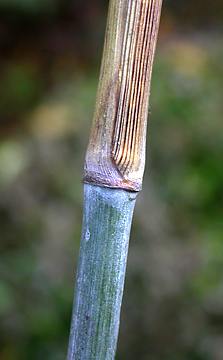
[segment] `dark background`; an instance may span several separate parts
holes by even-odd
[[[65,359],[71,312],[74,280],[81,228],[82,206],[82,167],[94,105],[106,19],[107,1],[54,0],[0,0],[0,255],[0,360],[55,360]],[[223,0],[165,0],[163,8],[162,19],[153,75],[147,161],[143,192],[139,195],[131,239],[117,359],[124,360],[223,360],[223,216],[222,212],[223,192],[222,188],[223,178],[222,162],[223,140],[222,114],[223,110],[222,92],[223,84]]]

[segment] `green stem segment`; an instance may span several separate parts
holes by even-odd
[[[110,360],[114,359],[118,335],[121,304],[122,300],[126,266],[130,231],[134,207],[137,193],[119,189],[113,189],[92,185],[84,184],[84,207],[82,235],[76,285],[76,292],[71,327],[69,346],[67,360]]]

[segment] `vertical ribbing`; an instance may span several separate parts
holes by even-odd
[[[154,0],[142,1],[134,2],[129,11],[126,26],[127,31],[125,33],[122,59],[121,62],[121,68],[123,68],[123,75],[121,81],[121,88],[117,116],[115,120],[115,128],[113,138],[113,143],[112,154],[115,163],[123,175],[131,171],[132,167],[137,167],[137,163],[141,159],[136,157],[139,152],[137,148],[141,144],[135,140],[140,138],[140,132],[142,132],[142,127],[140,124],[143,116],[142,111],[146,87],[148,90],[151,74],[150,69],[154,54],[154,46],[151,40],[158,20],[157,7],[160,4]]]
[[[146,132],[148,107],[152,68],[159,24],[162,0],[111,0],[102,67],[96,108],[91,136],[86,157],[85,174],[85,182],[94,183],[101,185],[136,190],[141,188],[145,159]]]

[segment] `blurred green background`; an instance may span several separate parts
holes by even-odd
[[[108,3],[104,0],[0,0],[0,252],[0,360],[56,360],[65,359],[69,331],[76,263],[78,255],[82,213],[82,167],[94,106]],[[223,360],[223,168],[222,164],[223,136],[222,115],[223,111],[223,26],[223,0],[165,0],[163,9],[160,33],[153,74],[147,163],[143,192],[139,195],[131,239],[117,360]]]

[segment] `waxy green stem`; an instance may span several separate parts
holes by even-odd
[[[82,234],[78,269],[76,283],[76,292],[69,346],[68,359],[83,360],[110,360],[114,358],[116,348],[119,326],[120,313],[123,291],[127,258],[130,231],[133,213],[136,197],[136,193],[123,190],[106,188],[84,184],[84,210]]]

